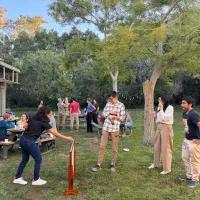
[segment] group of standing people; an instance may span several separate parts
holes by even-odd
[[[184,112],[182,116],[182,120],[185,132],[185,138],[182,144],[182,159],[184,163],[186,171],[186,175],[180,176],[179,179],[185,181],[190,181],[187,187],[195,187],[199,184],[200,166],[200,118],[199,114],[195,111],[193,107],[195,102],[193,98],[188,96],[182,98],[181,106]],[[173,131],[172,126],[174,119],[174,108],[169,104],[169,100],[166,95],[162,95],[159,97],[158,110],[152,114],[156,121],[157,125],[156,136],[154,147],[154,161],[152,165],[147,168],[151,169],[161,166],[161,160],[163,167],[163,171],[161,172],[162,176],[171,172],[172,157],[173,137]]]
[[[58,112],[57,125],[58,129],[61,129],[60,126],[60,121],[62,121],[62,129],[64,129],[65,129],[66,125],[65,123],[67,119],[67,117],[70,117],[70,130],[73,131],[73,129],[74,119],[76,122],[76,131],[80,130],[79,129],[79,122],[80,104],[74,99],[72,99],[72,103],[70,103],[68,102],[68,98],[66,97],[63,101],[60,97],[58,100],[57,106],[58,108]]]
[[[20,145],[22,149],[22,160],[19,166],[13,183],[24,184],[28,184],[21,176],[31,154],[35,161],[34,174],[32,185],[42,185],[47,182],[41,179],[40,178],[40,167],[42,160],[40,152],[35,142],[45,129],[56,136],[73,142],[73,138],[61,135],[57,131],[53,129],[49,122],[52,115],[50,108],[41,106],[36,115],[28,120],[27,127],[23,135],[20,140]],[[186,175],[178,177],[181,180],[190,181],[187,187],[195,187],[199,184],[200,166],[200,116],[194,109],[194,98],[187,96],[182,98],[181,106],[184,111],[182,116],[182,120],[185,132],[185,138],[182,144],[182,157],[186,170]],[[164,175],[171,172],[173,140],[173,130],[172,126],[174,121],[174,108],[170,105],[168,97],[165,95],[160,95],[158,102],[158,107],[157,111],[153,112],[153,116],[156,120],[157,127],[154,148],[154,162],[147,168],[152,169],[158,167],[163,166],[163,170],[160,174]],[[105,119],[103,126],[103,130],[102,135],[98,158],[96,166],[91,170],[96,173],[101,167],[109,135],[112,137],[112,159],[110,167],[111,171],[116,171],[116,167],[115,167],[118,149],[120,122],[126,120],[125,108],[124,104],[118,101],[117,94],[114,90],[108,96],[109,100],[104,108],[102,115]],[[92,132],[91,120],[92,122],[94,110],[97,115],[98,114],[97,105],[92,104],[92,100],[88,97],[87,102],[88,103],[87,110],[87,131]],[[70,116],[77,120],[80,108],[79,102],[73,101],[70,105]],[[58,104],[65,104],[60,98]],[[4,116],[6,120],[8,116]]]
[[[80,104],[73,98],[71,103],[68,102],[68,98],[66,98],[63,100],[60,98],[59,97],[57,105],[58,109],[58,113],[57,126],[59,130],[60,128],[60,121],[62,121],[62,129],[65,129],[65,123],[68,116],[70,116],[70,131],[73,131],[73,126],[75,120],[76,122],[76,131],[80,130],[79,129],[79,114],[81,114],[80,108]],[[96,100],[94,99],[88,98],[86,99],[87,105],[86,112],[82,114],[86,116],[87,126],[87,132],[92,132],[93,127],[92,125],[92,121],[97,124],[98,124],[98,118],[99,106]]]

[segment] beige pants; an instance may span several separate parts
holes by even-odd
[[[73,129],[74,120],[76,120],[76,130],[80,129],[79,128],[79,116],[78,118],[79,114],[77,113],[71,113],[70,116],[70,130],[74,130]]]
[[[192,140],[189,140],[185,139],[182,144],[182,159],[184,163],[186,170],[186,175],[188,178],[192,178],[193,181],[199,181],[200,169],[200,145],[194,144]]]
[[[165,172],[171,171],[172,156],[173,138],[173,132],[172,125],[165,124],[159,123],[157,126],[156,137],[154,147],[154,165],[158,167],[160,166],[160,163],[162,159],[163,167],[163,171],[167,171]]]
[[[104,130],[103,131],[101,139],[101,142],[99,152],[98,160],[98,164],[102,164],[103,159],[106,148],[107,142],[108,142],[109,132],[108,132]],[[112,163],[115,164],[117,156],[118,149],[119,135],[119,131],[115,131],[117,132],[112,132],[110,133],[112,138]]]
[[[65,123],[66,119],[66,115],[64,114],[60,114],[62,113],[58,114],[57,122],[57,126],[59,130],[60,128],[60,122],[62,119],[62,129],[65,129],[66,128]]]

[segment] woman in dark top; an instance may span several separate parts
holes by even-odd
[[[38,146],[35,142],[40,136],[45,129],[57,137],[68,140],[72,142],[73,138],[65,136],[57,132],[53,129],[49,123],[49,120],[52,114],[51,108],[47,107],[42,107],[38,110],[37,114],[28,120],[28,126],[23,135],[20,139],[20,144],[22,152],[22,160],[19,166],[14,180],[13,183],[21,184],[23,185],[27,184],[27,181],[23,180],[21,176],[25,167],[29,160],[29,158],[30,154],[33,158],[35,162],[34,169],[34,177],[32,181],[32,185],[42,185],[47,184],[45,180],[40,179],[39,172],[40,174],[40,168],[42,161],[42,159],[40,151]]]

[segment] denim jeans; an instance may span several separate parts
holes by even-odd
[[[35,142],[35,141],[28,139],[23,136],[21,136],[20,140],[20,144],[22,152],[22,159],[21,163],[20,163],[17,171],[16,178],[20,178],[22,174],[25,167],[29,160],[29,158],[30,154],[33,158],[35,162],[34,169],[34,180],[38,180],[40,176],[39,177],[41,162],[42,164],[42,159],[40,151],[38,146]]]

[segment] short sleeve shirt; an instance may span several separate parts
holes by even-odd
[[[52,128],[52,127],[49,123],[49,122],[45,120],[41,121],[43,120],[38,120],[34,118],[30,118],[32,119],[29,119],[28,123],[28,127],[25,131],[23,135],[25,135],[23,136],[34,141],[36,141],[40,136],[45,129],[48,130]]]
[[[87,113],[91,113],[93,110],[93,109],[92,105],[93,107],[92,103],[89,103],[87,107]]]
[[[94,112],[98,112],[97,111],[99,107],[98,103],[96,103],[92,105],[97,109],[92,111]]]
[[[72,113],[79,113],[80,105],[78,102],[74,101],[70,104],[71,112]]]
[[[189,140],[198,139],[200,139],[200,135],[198,125],[197,127],[197,123],[200,121],[200,117],[198,113],[193,109],[187,114],[186,112],[184,113],[183,114],[183,119],[186,119],[187,120],[186,123],[188,125],[188,129],[189,130],[185,131],[185,138]]]
[[[112,111],[116,111],[117,115],[118,116],[119,116],[121,121],[124,121],[125,117],[125,108],[124,104],[118,101],[117,102],[116,104],[112,104],[111,102],[108,102],[105,107],[103,112],[103,116],[106,118],[104,122],[103,129],[104,130],[110,132],[114,132],[119,131],[120,125],[120,121],[116,119],[113,120],[114,124],[113,125],[111,121],[108,117]]]
[[[59,102],[58,104],[57,102],[58,112],[59,114],[63,114],[63,116],[66,112],[65,111],[65,104],[63,102]]]

